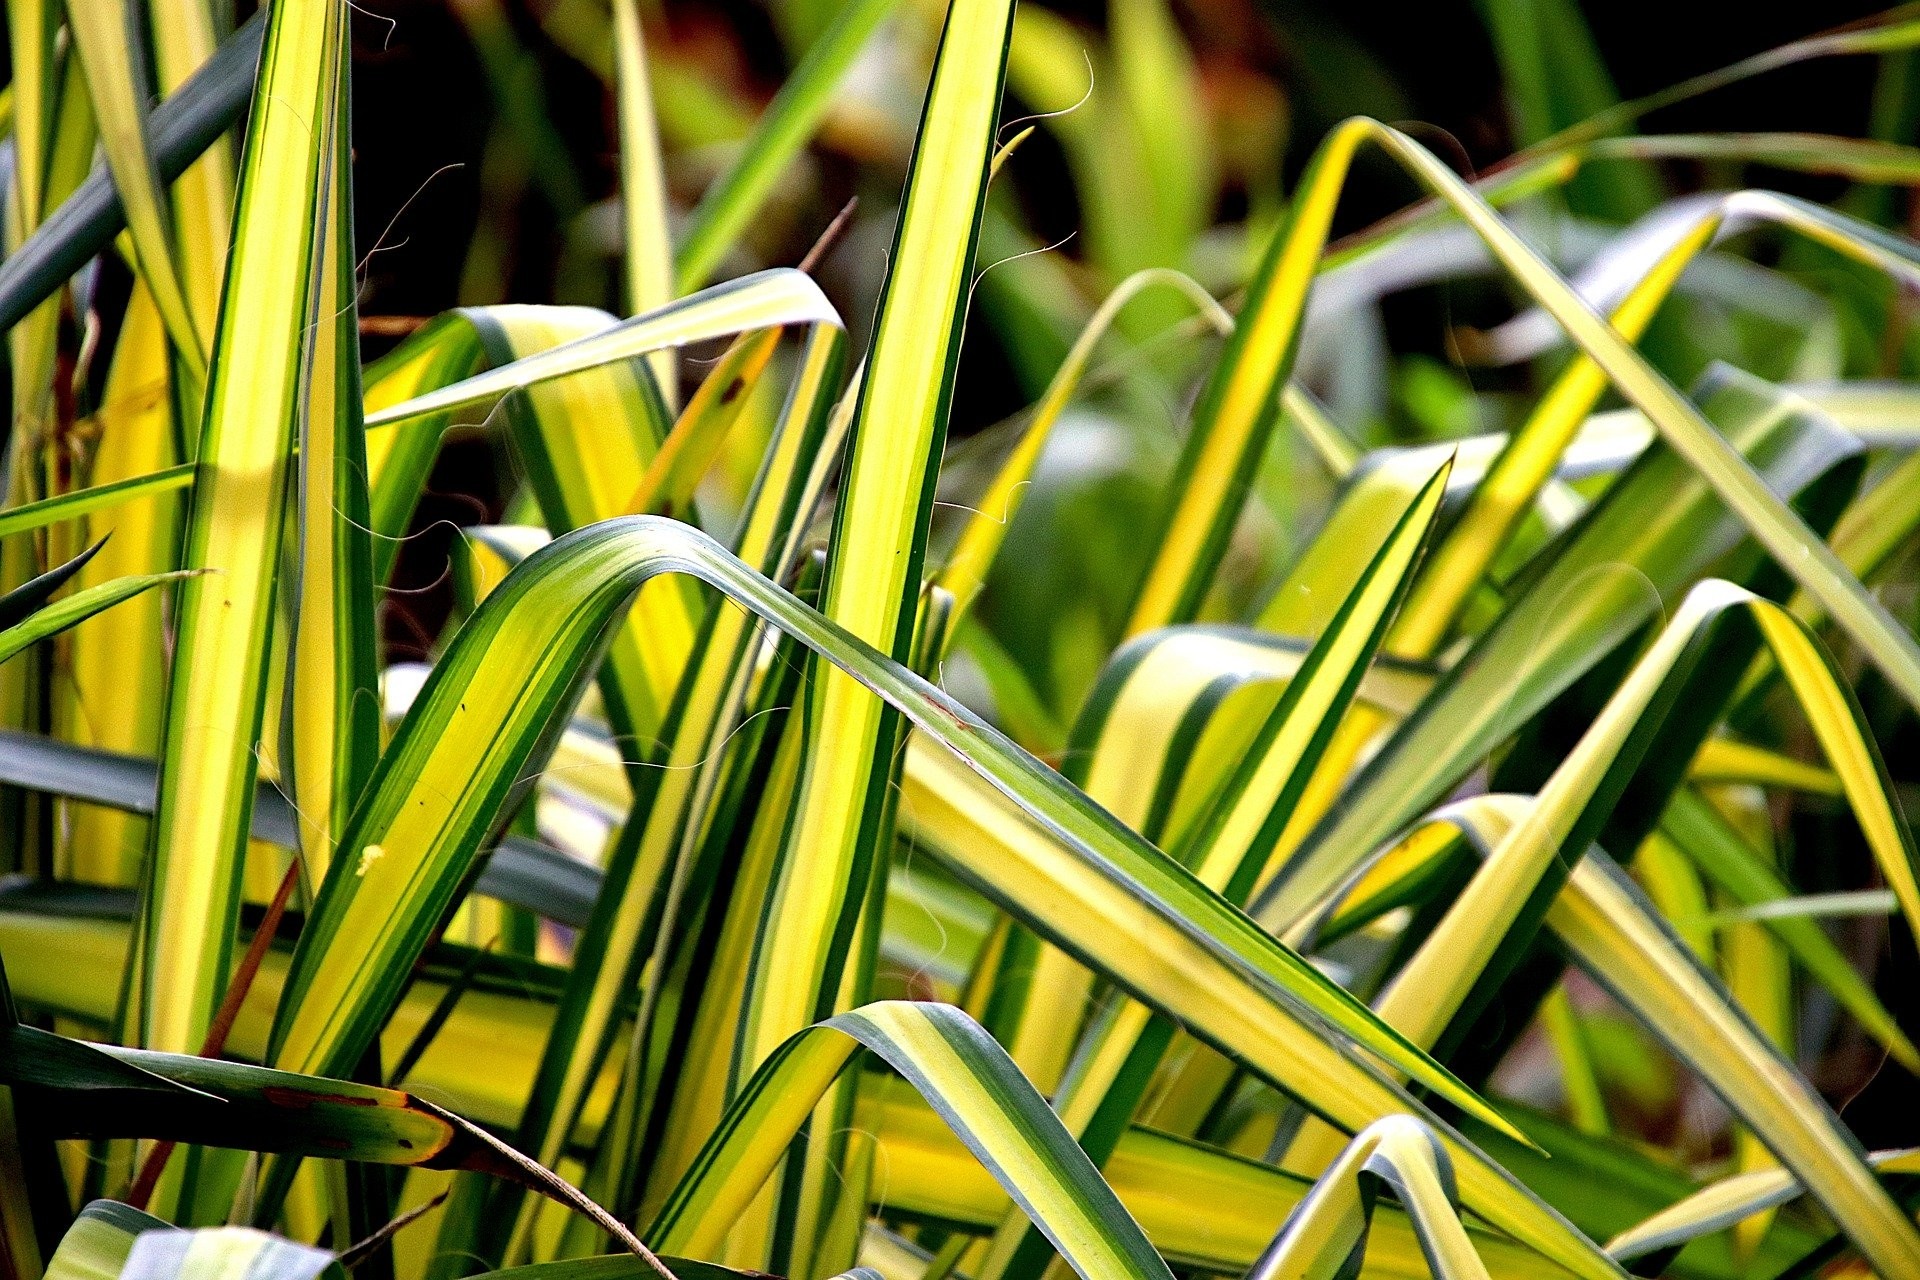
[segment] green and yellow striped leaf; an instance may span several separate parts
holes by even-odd
[[[323,245],[315,214],[323,207],[336,127],[345,128],[338,94],[346,9],[334,0],[288,0],[273,10],[242,168],[235,240],[212,359],[183,564],[202,573],[182,584],[158,807],[152,824],[150,897],[138,1027],[142,1045],[175,1052],[198,1049],[225,985],[255,778],[288,481],[296,428],[310,389],[307,339],[316,318]]]
[[[796,1035],[763,1065],[648,1233],[670,1252],[710,1253],[745,1210],[821,1097],[858,1048],[865,1048],[907,1078],[1085,1280],[1169,1276],[1166,1266],[1088,1160],[996,1043],[965,1015],[949,1006],[882,1002],[839,1015]]]
[[[0,630],[0,663],[13,657],[38,641],[59,633],[113,606],[166,583],[186,579],[191,575],[177,572],[114,579],[76,592],[34,612],[24,620]]]
[[[1315,1184],[1266,1251],[1247,1273],[1254,1280],[1328,1280],[1349,1273],[1365,1250],[1373,1216],[1373,1197],[1362,1184],[1372,1179],[1392,1190],[1406,1211],[1435,1280],[1482,1280],[1489,1275],[1457,1215],[1451,1163],[1443,1145],[1427,1127],[1411,1117],[1394,1116],[1378,1121],[1355,1136]]]
[[[1867,1167],[1857,1143],[1814,1091],[1738,1008],[1718,979],[1674,935],[1624,873],[1597,851],[1589,851],[1574,867],[1546,915],[1546,924],[1573,959],[1706,1081],[1787,1169],[1801,1179],[1878,1269],[1898,1274],[1920,1235]],[[1523,796],[1489,795],[1458,803],[1432,815],[1433,825],[1453,827],[1482,853],[1500,844],[1521,823],[1533,802]],[[1441,852],[1443,847],[1427,846],[1424,857]],[[1395,875],[1413,869],[1404,862]]]
[[[1398,836],[1499,743],[1654,616],[1666,594],[1677,593],[1738,542],[1739,528],[1681,456],[1658,447],[1643,455],[1514,593],[1501,615],[1445,674],[1421,707],[1356,774],[1332,808],[1254,899],[1254,915],[1282,936],[1305,919],[1384,844]],[[1814,409],[1760,381],[1723,367],[1709,374],[1695,393],[1703,409],[1781,493],[1798,496],[1854,454],[1857,446]]]
[[[195,479],[195,466],[189,463],[75,490],[39,501],[9,508],[0,513],[0,537],[42,528],[57,522],[73,519],[153,495],[189,488]]]
[[[1381,549],[1289,683],[1284,695],[1246,740],[1237,764],[1227,771],[1202,812],[1172,847],[1199,880],[1231,902],[1244,903],[1363,677],[1408,586],[1446,489],[1449,465],[1443,462],[1402,510]],[[1108,1006],[1091,1024],[1076,1046],[1073,1065],[1051,1102],[1070,1130],[1097,1160],[1107,1154],[1133,1112],[1161,1056],[1173,1023],[1155,1019],[1147,1008],[1130,1002]],[[1037,1269],[1036,1251],[1014,1223],[1000,1229],[980,1272],[985,1276],[1026,1275]],[[1073,986],[1053,978],[1051,987]]]
[[[929,524],[983,213],[1013,9],[1008,0],[959,0],[946,15],[906,183],[867,361],[851,422],[822,591],[821,612],[830,623],[899,663],[911,660]],[[770,883],[744,994],[732,1079],[740,1083],[790,1036],[819,1020],[844,1000],[865,998],[849,951],[867,884],[883,871],[892,823],[889,786],[901,732],[898,716],[847,673],[815,660],[804,696],[806,745],[782,856]],[[762,1213],[731,1256],[771,1264],[772,1225]],[[814,1177],[823,1175],[822,1150],[809,1151]],[[851,993],[841,992],[846,974],[856,975]]]

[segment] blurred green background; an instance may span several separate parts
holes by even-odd
[[[1597,110],[1877,10],[1854,2],[1796,6],[1548,0],[1344,4],[1313,0],[1173,0],[1169,3],[1025,5],[1005,117],[1066,107],[1093,83],[1091,99],[1024,142],[998,186],[1002,213],[1028,242],[983,246],[983,261],[1074,236],[1057,254],[1061,269],[1106,274],[1148,264],[1186,267],[1212,284],[1231,283],[1240,224],[1265,221],[1328,126],[1356,112],[1421,125],[1421,136],[1464,168],[1481,168]],[[362,0],[355,18],[358,214],[370,316],[430,316],[452,305],[552,301],[618,305],[611,49],[605,0]],[[845,81],[827,126],[724,272],[796,262],[848,198],[861,198],[858,220],[820,276],[853,322],[870,315],[937,14],[915,0],[901,0]],[[681,214],[690,209],[822,27],[845,5],[829,0],[657,0],[646,15],[653,88],[673,196]],[[1858,58],[1809,62],[1687,103],[1647,120],[1649,132],[1796,130],[1861,136],[1875,131],[1876,68]],[[1026,404],[1058,354],[1022,348],[1030,335],[987,296],[970,336],[955,428],[970,431]],[[1574,212],[1620,222],[1651,207],[1654,187],[1641,166],[1583,175],[1568,199]],[[1150,175],[1142,202],[1072,149],[1075,134],[1100,134],[1115,170],[1177,167],[1191,180],[1177,210],[1155,199]],[[1407,179],[1365,161],[1339,222],[1351,230],[1395,208],[1413,193]],[[1433,319],[1447,300],[1413,294],[1389,311],[1396,347],[1443,351]],[[1653,180],[1673,193],[1722,184],[1699,164],[1673,162]],[[1830,200],[1840,186],[1769,174],[1770,184]],[[1882,102],[1893,126],[1905,102]]]
[[[1360,112],[1406,126],[1464,171],[1476,172],[1600,110],[1877,11],[1856,3],[1801,6],[1530,0],[1339,4],[1326,0],[1069,0],[1021,6],[1010,60],[1002,140],[1044,114],[995,179],[953,413],[950,498],[965,501],[971,455],[995,456],[995,432],[1037,398],[1092,309],[1122,277],[1147,266],[1184,269],[1229,304],[1313,148],[1336,121]],[[621,307],[617,152],[608,0],[362,0],[354,17],[356,182],[367,355],[377,356],[417,323],[450,307],[511,301]],[[795,66],[833,22],[884,14],[843,78],[824,124],[714,276],[797,263],[850,199],[858,209],[815,270],[861,347],[877,294],[942,6],[938,0],[657,0],[644,10],[650,76],[678,242],[687,218]],[[1058,667],[1108,650],[1085,633],[1110,631],[1139,566],[1132,513],[1150,513],[1182,426],[1190,372],[1209,348],[1182,305],[1160,290],[1121,315],[1122,373],[1093,381],[1052,445],[1024,524],[1051,571],[999,576],[981,615],[988,622],[1053,610],[1051,628],[1002,627],[1028,674],[1064,707],[1092,671]],[[1494,360],[1480,336],[1515,315],[1519,300],[1467,237],[1436,236],[1378,269],[1323,284],[1306,334],[1299,375],[1361,446],[1422,442],[1505,428],[1565,358],[1551,337]],[[1905,303],[1880,282],[1803,243],[1767,238],[1692,274],[1644,344],[1651,358],[1681,386],[1717,357],[1776,378],[1894,374],[1906,361]],[[1748,164],[1693,160],[1592,160],[1570,185],[1517,207],[1512,216],[1569,271],[1670,198],[1749,184],[1788,190],[1902,227],[1913,207],[1906,191]],[[1645,133],[1796,131],[1912,142],[1919,100],[1913,55],[1810,59],[1656,111],[1635,126]],[[513,466],[479,433],[446,449],[387,607],[387,640],[399,654],[425,652],[445,615],[448,526],[502,518]],[[1226,572],[1228,593],[1256,599],[1332,492],[1324,470],[1277,447]],[[1387,162],[1363,154],[1341,205],[1335,233],[1354,232],[1411,200],[1414,186]],[[687,386],[711,351],[686,355]],[[1062,525],[1078,555],[1059,563]],[[1860,305],[1833,307],[1835,285]]]

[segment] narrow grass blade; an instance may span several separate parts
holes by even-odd
[[[616,513],[645,475],[668,428],[667,411],[645,365],[625,358],[590,362],[565,377],[551,379],[508,394],[491,416],[499,416],[546,529],[558,534]],[[643,595],[628,629],[614,640],[601,667],[600,686],[623,757],[639,761],[652,753],[698,622],[694,601],[675,583],[663,583]],[[383,397],[419,380],[477,365],[486,377],[567,349],[604,340],[620,331],[613,317],[589,308],[509,307],[464,310],[393,373],[380,389]],[[395,516],[414,501],[448,414],[441,410],[372,435],[397,435],[379,468],[375,492],[393,496],[378,504]],[[653,338],[670,345],[679,330],[670,327]]]
[[[57,3],[37,1],[8,6],[11,68],[18,107],[13,137],[14,153],[5,221],[7,247],[11,249],[81,183],[96,150],[98,135],[78,57],[59,57]],[[8,332],[12,418],[6,481],[9,500],[18,503],[46,497],[65,486],[64,459],[56,443],[61,411],[59,358],[61,305],[50,297],[32,309]],[[31,574],[26,548],[18,544],[0,550],[0,581],[14,583]],[[43,678],[18,669],[0,680],[9,702],[19,698],[21,708],[9,715],[38,714],[24,709],[39,695],[19,690],[20,681]],[[51,552],[57,558],[74,549],[61,547]]]
[[[772,742],[760,787],[761,800],[740,843],[734,890],[719,928],[713,958],[699,992],[698,1007],[689,1015],[686,1048],[678,1064],[679,1079],[658,1140],[655,1168],[647,1170],[641,1195],[625,1199],[640,1204],[639,1218],[650,1219],[692,1163],[737,1095],[731,1074],[739,1033],[739,1013],[759,926],[759,905],[773,876],[797,784],[804,740],[795,722],[788,717]]]
[[[211,1059],[99,1046],[93,1051],[145,1077],[157,1077],[153,1084],[128,1093],[125,1083],[80,1093],[43,1081],[55,1130],[69,1138],[139,1137],[254,1150],[287,1151],[392,1164],[457,1166],[474,1157],[474,1145],[445,1114],[397,1091],[297,1075]],[[8,1065],[9,1080],[35,1080],[35,1062],[21,1055]],[[176,1085],[170,1093],[154,1086]]]
[[[165,1090],[139,1089],[130,1098],[118,1087],[85,1099],[85,1107],[61,1106],[56,1085],[54,1129],[71,1137],[142,1136],[242,1148],[343,1157],[367,1162],[474,1170],[522,1183],[592,1218],[658,1269],[655,1257],[615,1220],[561,1179],[471,1123],[432,1104],[394,1090],[296,1075],[200,1057],[90,1046],[37,1032],[23,1042],[16,1028],[14,1042],[58,1056],[60,1045],[81,1048],[118,1066],[122,1072],[158,1077]]]
[[[1108,32],[1113,77],[1120,101],[1115,105],[1124,112],[1135,140],[1151,203],[1144,210],[1114,210],[1116,220],[1130,216],[1150,225],[1164,264],[1181,264],[1209,222],[1217,189],[1216,162],[1202,102],[1201,78],[1192,52],[1167,0],[1121,0],[1109,13]]]
[[[557,974],[524,967],[512,970],[503,986],[499,974],[484,974],[460,999],[408,1078],[416,1092],[446,1099],[463,1115],[498,1130],[513,1125],[531,1082],[552,1012],[547,997],[557,986]],[[99,891],[72,891],[50,900],[9,895],[0,906],[0,945],[12,959],[10,970],[19,999],[37,1012],[59,1012],[95,1027],[108,1028],[115,1014],[115,987],[92,981],[97,974],[119,979],[125,965],[132,903],[123,899],[113,914],[102,912]],[[229,1042],[232,1053],[252,1060],[264,1055],[268,1027],[288,972],[288,952],[270,948],[237,1019]],[[456,977],[464,959],[456,952],[448,965],[434,964],[417,979],[381,1036],[382,1057],[397,1058],[429,1018]],[[592,1119],[599,1120],[614,1081],[606,1078]],[[589,1140],[598,1131],[589,1124],[581,1133]]]
[[[175,351],[193,385],[204,383],[207,370],[206,350],[189,308],[173,254],[171,225],[149,137],[143,69],[136,59],[145,42],[139,40],[130,0],[67,0],[70,33],[86,74],[106,158],[122,202],[141,275],[163,319]]]
[[[1793,901],[1793,890],[1751,846],[1691,788],[1682,788],[1674,796],[1662,818],[1661,829],[1725,894],[1750,907]],[[1821,985],[1909,1070],[1920,1071],[1920,1054],[1864,978],[1819,925],[1807,917],[1772,913],[1763,917],[1774,934]]]
[[[1307,297],[1330,228],[1344,171],[1360,139],[1345,132],[1333,134],[1315,155],[1299,182],[1285,222],[1273,237],[1251,281],[1234,330],[1195,407],[1192,425],[1168,489],[1172,496],[1158,535],[1148,542],[1155,549],[1128,622],[1129,635],[1194,617],[1208,588],[1278,415],[1281,391],[1289,377]]]
[[[235,170],[232,143],[223,135],[214,137],[198,160],[194,160],[173,180],[172,207],[176,252],[189,311],[200,334],[215,332],[232,226]],[[168,96],[186,91],[202,71],[218,63],[221,32],[211,5],[203,3],[155,4],[148,0],[158,90]],[[165,171],[158,119],[151,120],[156,165]]]
[[[1243,903],[1269,861],[1294,808],[1361,684],[1411,583],[1447,488],[1452,463],[1450,458],[1432,471],[1400,510],[1383,543],[1323,631],[1282,700],[1265,723],[1241,766],[1225,781],[1206,820],[1192,836],[1192,852],[1182,857],[1203,881],[1218,888],[1231,901]]]
[[[103,539],[61,564],[0,595],[0,629],[15,627],[44,606],[49,599],[76,576],[97,554],[105,543]]]
[[[100,1048],[16,1022],[10,1022],[0,1036],[6,1043],[5,1081],[9,1086],[54,1089],[82,1095],[108,1095],[116,1091],[129,1091],[149,1095],[145,1101],[194,1099],[205,1103],[212,1097],[118,1058]],[[9,1014],[16,1012],[9,1004]]]
[[[1459,612],[1543,486],[1607,385],[1602,371],[1583,355],[1558,376],[1475,488],[1471,500],[1439,548],[1395,631],[1394,650],[1412,656],[1429,656],[1442,643]],[[1608,321],[1626,338],[1634,341],[1644,332],[1687,264],[1712,238],[1712,228],[1682,240],[1669,257],[1656,265],[1615,308]]]
[[[1579,1013],[1574,1008],[1563,983],[1556,986],[1541,1003],[1540,1020],[1542,1030],[1552,1045],[1559,1062],[1562,1088],[1566,1096],[1569,1117],[1581,1132],[1603,1137],[1610,1131],[1610,1123],[1597,1072],[1597,1061]]]
[[[692,213],[673,265],[679,292],[686,293],[701,288],[711,279],[729,250],[773,192],[776,182],[823,120],[841,80],[882,21],[891,13],[898,0],[856,0],[840,9],[829,26],[815,38],[785,84],[764,111],[733,165],[708,189]]]
[[[47,214],[47,185],[56,128],[60,90],[60,67],[55,55],[59,24],[59,8],[53,0],[8,5],[7,18],[12,79],[10,99],[15,156],[9,181],[13,203],[8,216],[9,246],[33,230]],[[22,307],[22,315],[33,307]]]
[[[629,314],[652,312],[667,304],[675,294],[669,235],[669,214],[658,129],[655,121],[638,0],[613,0],[613,38],[620,160],[619,171],[623,229],[626,303]],[[671,351],[656,351],[646,359],[670,409],[678,403],[676,359]]]
[[[185,504],[181,491],[192,483],[192,469],[169,466],[179,460],[166,338],[158,314],[137,286],[128,301],[99,407],[85,427],[99,434],[86,476],[91,486],[50,501],[74,503],[71,510],[86,512],[85,537],[111,536],[77,580],[81,589],[116,578],[170,570],[176,563],[179,525]],[[69,636],[62,645],[70,677],[56,694],[53,732],[73,742],[151,757],[157,751],[165,704],[166,638],[170,602],[163,591],[140,596]],[[146,845],[146,823],[104,809],[77,806],[67,814],[68,873],[77,879],[129,886],[138,882]],[[59,508],[39,508],[34,522],[59,514]],[[0,529],[13,513],[0,513]]]
[[[1437,451],[1411,450],[1389,452],[1354,471],[1330,514],[1286,574],[1258,615],[1257,626],[1278,635],[1300,637],[1319,636],[1381,547],[1398,514],[1421,488],[1448,451],[1443,448]]]
[[[1688,770],[1688,780],[1700,785],[1743,784],[1820,796],[1836,797],[1843,794],[1841,781],[1830,769],[1726,736],[1716,736],[1705,741]]]
[[[75,593],[32,614],[23,621],[0,631],[0,662],[6,661],[37,641],[70,628],[102,611],[160,585],[187,578],[182,572],[115,579]]]
[[[711,369],[674,424],[621,514],[662,514],[695,523],[692,495],[752,396],[751,390],[773,357],[782,333],[779,329],[765,329],[738,338]]]
[[[1869,269],[1911,281],[1920,265],[1920,249],[1867,222],[1762,189],[1749,189],[1690,198],[1669,203],[1622,232],[1582,267],[1574,278],[1581,295],[1597,306],[1620,307],[1629,324],[1616,326],[1628,340],[1636,339],[1650,312],[1678,284],[1684,267],[1708,249],[1756,228],[1774,228],[1810,239]],[[1483,336],[1484,358],[1493,363],[1508,363],[1537,356],[1567,340],[1548,312],[1536,307],[1509,320]],[[1582,376],[1589,380],[1599,376],[1595,369]]]
[[[372,532],[375,582],[388,583],[413,514],[439,452],[441,437],[450,419],[448,414],[429,414],[363,436],[367,456],[369,497],[369,527]],[[365,415],[370,415],[472,375],[485,358],[484,346],[472,323],[459,311],[431,321],[383,357],[366,365],[362,372]]]
[[[142,475],[103,483],[0,511],[0,538],[115,507],[143,497],[189,488],[195,479],[194,464],[182,464]]]
[[[793,324],[839,333],[840,319],[809,277],[797,271],[778,270],[722,285],[621,324],[589,308],[508,307],[466,310],[391,359],[371,394],[386,407],[369,414],[368,426],[400,426],[370,434],[375,524],[398,530],[425,477],[442,425],[452,412],[510,391],[503,407],[507,430],[548,529],[558,534],[625,511],[660,457],[668,422],[656,388],[645,371],[622,367],[629,357],[688,343]],[[689,659],[699,621],[696,605],[677,581],[651,586],[636,607],[634,622],[610,646],[600,682],[626,757],[638,761],[657,753],[670,699]],[[484,371],[449,386],[440,378],[477,366]],[[395,404],[393,396],[420,391]]]

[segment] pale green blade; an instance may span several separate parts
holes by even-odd
[[[330,1252],[245,1227],[217,1227],[193,1231],[149,1230],[135,1237],[120,1275],[121,1280],[224,1280],[237,1275],[259,1280],[344,1280],[345,1273]]]
[[[170,1229],[164,1221],[129,1206],[108,1200],[95,1200],[82,1208],[47,1264],[45,1280],[110,1280],[120,1274],[137,1236],[148,1231]]]

